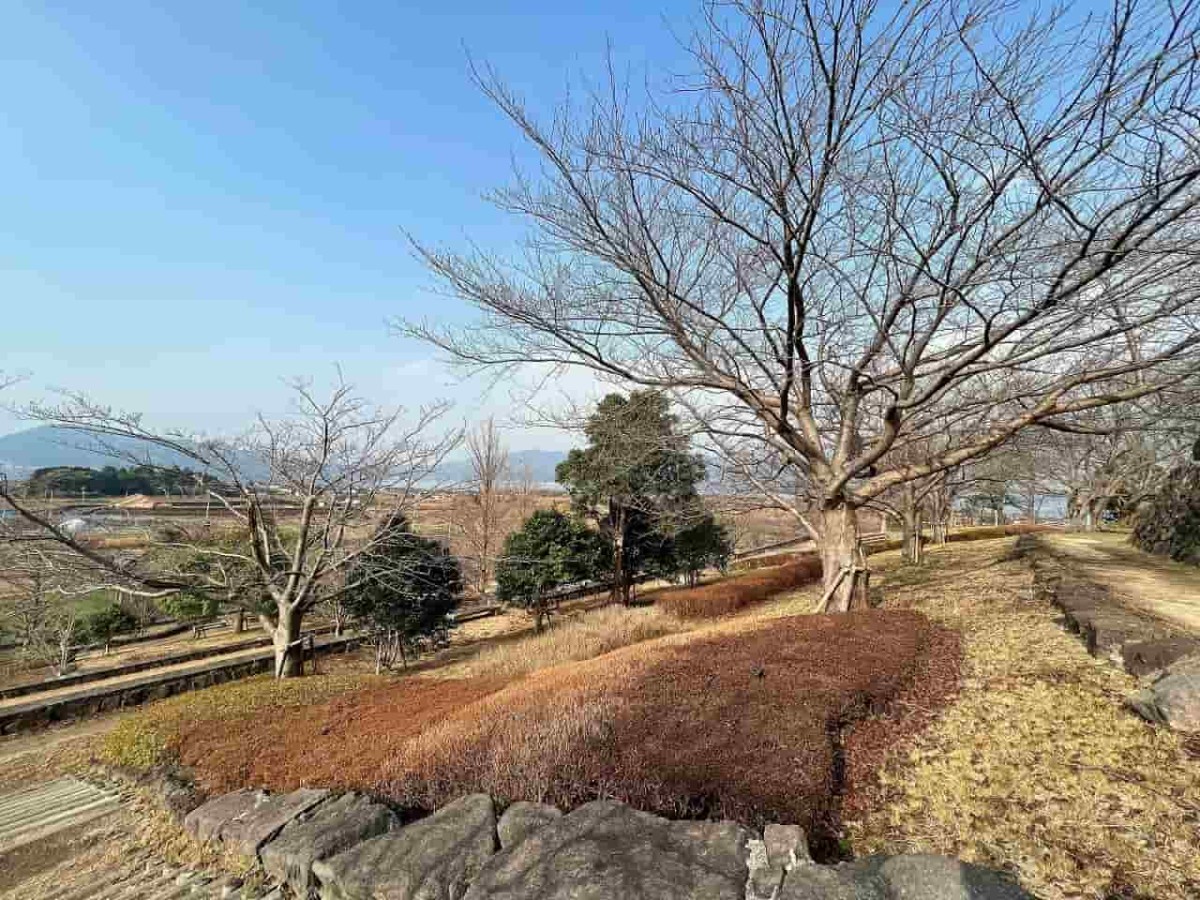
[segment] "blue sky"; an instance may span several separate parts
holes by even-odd
[[[24,401],[55,387],[78,389],[167,425],[218,431],[239,426],[254,412],[279,410],[285,402],[284,377],[307,375],[330,381],[336,362],[371,399],[413,405],[440,396],[455,398],[465,418],[510,407],[502,389],[481,402],[477,383],[456,384],[427,348],[389,335],[385,321],[395,315],[463,318],[468,311],[433,294],[430,280],[408,252],[403,229],[432,242],[461,242],[468,236],[499,248],[514,240],[516,224],[488,207],[479,195],[506,180],[513,156],[523,153],[517,135],[469,82],[466,53],[490,62],[537,108],[548,108],[582,78],[600,72],[607,41],[630,69],[682,69],[682,56],[669,28],[686,31],[692,2],[422,3],[20,3],[7,5],[0,45],[0,81],[5,87],[0,126],[0,325],[6,333],[0,369],[29,376],[8,398]],[[568,435],[511,434],[513,448],[570,444]],[[0,434],[25,426],[0,412]]]

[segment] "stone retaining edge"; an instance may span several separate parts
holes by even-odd
[[[260,655],[249,658],[215,663],[210,667],[196,671],[155,676],[153,671],[144,678],[118,685],[100,685],[82,694],[22,704],[0,712],[0,735],[10,734],[74,719],[139,705],[152,701],[271,671],[274,663],[273,651],[265,651]],[[358,636],[347,636],[316,643],[315,650],[319,653],[352,649],[362,639]]]

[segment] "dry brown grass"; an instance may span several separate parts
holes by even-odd
[[[919,703],[939,703],[956,680],[957,637],[913,612],[868,611],[841,616],[803,616],[671,635],[609,652],[590,660],[541,669],[506,685],[499,679],[408,679],[301,707],[273,704],[233,718],[176,720],[168,744],[210,792],[254,784],[282,791],[306,784],[369,790],[411,807],[433,808],[466,791],[486,791],[503,800],[545,800],[567,808],[600,796],[616,797],[641,808],[668,815],[732,817],[746,822],[795,821],[826,837],[834,830],[841,790],[833,737],[848,724],[875,713],[910,690],[918,677],[940,686],[914,694]],[[905,730],[902,721],[890,720],[888,728]],[[862,751],[878,755],[876,745]]]
[[[1159,900],[1192,900],[1200,895],[1200,765],[1184,756],[1178,736],[1143,723],[1121,705],[1136,683],[1124,673],[1088,655],[1079,641],[1059,628],[1053,609],[1033,598],[1027,565],[1003,558],[1011,540],[948,548],[931,556],[925,570],[895,567],[882,577],[889,605],[913,606],[965,633],[966,679],[959,699],[915,743],[894,753],[882,775],[885,801],[848,827],[856,852],[936,851],[1011,870],[1042,898],[1155,898]]]
[[[47,741],[41,746],[35,745],[27,751],[0,758],[0,793],[43,781],[49,781],[64,775],[81,775],[89,770],[100,751],[101,737],[97,735],[87,735],[73,740]],[[23,736],[28,744],[29,736]]]
[[[471,675],[488,678],[512,679],[539,669],[593,658],[616,649],[684,630],[683,623],[656,607],[626,607],[612,605],[585,612],[569,619],[555,623],[545,632],[529,636],[517,641],[499,644],[482,651],[469,665],[468,670]]]
[[[111,764],[146,770],[168,759],[183,728],[197,723],[225,721],[245,717],[252,722],[254,717],[270,711],[319,703],[339,694],[381,685],[386,679],[354,673],[345,673],[278,681],[267,675],[184,694],[152,704],[124,718],[104,737],[100,758]]]

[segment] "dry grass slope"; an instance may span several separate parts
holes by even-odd
[[[491,669],[504,677],[406,678],[304,703],[256,687],[233,702],[214,696],[150,708],[108,741],[112,758],[145,764],[172,753],[195,770],[203,788],[216,792],[252,784],[282,790],[306,784],[363,789],[390,797],[404,805],[430,809],[466,791],[484,790],[504,800],[546,800],[567,808],[599,796],[613,796],[648,810],[670,815],[731,817],[749,822],[796,821],[825,836],[835,833],[842,786],[837,741],[843,728],[907,697],[925,705],[941,703],[956,683],[957,636],[913,612],[870,611],[846,616],[805,616],[733,622],[645,641],[582,661],[539,669],[512,681],[524,664],[518,657],[503,659]],[[908,727],[898,719],[881,720],[892,735]],[[585,632],[577,646],[598,646]],[[650,625],[663,615],[647,610]],[[617,635],[631,633],[621,622]]]
[[[249,720],[271,711],[319,703],[337,695],[381,684],[383,679],[373,676],[346,674],[277,681],[266,675],[181,695],[153,704],[120,721],[105,738],[101,752],[102,760],[116,765],[144,769],[152,767],[171,757],[185,728],[198,723],[223,721],[245,717]]]
[[[1150,727],[1123,709],[1122,701],[1136,686],[1123,672],[1088,655],[1079,641],[1059,628],[1053,609],[1033,599],[1027,566],[1002,557],[1004,543],[953,548],[931,556],[927,572],[895,569],[886,578],[890,603],[913,606],[965,634],[965,684],[957,702],[909,748],[892,756],[882,776],[887,801],[849,827],[856,852],[926,851],[955,854],[974,861],[1012,869],[1042,898],[1139,898],[1161,900],[1193,900],[1200,895],[1200,765],[1188,759],[1176,734]]]
[[[467,667],[469,674],[487,678],[515,678],[539,669],[593,658],[616,649],[685,630],[687,626],[658,607],[640,607],[606,606],[557,623],[545,632],[512,642],[499,644],[482,651]]]

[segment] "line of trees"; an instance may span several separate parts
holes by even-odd
[[[121,496],[132,494],[202,494],[214,487],[212,478],[188,469],[147,465],[117,467],[109,465],[98,469],[77,466],[39,468],[34,471],[24,483],[23,492],[26,497]]]
[[[233,541],[181,530],[153,540],[149,552],[135,556],[106,551],[56,525],[53,514],[0,478],[0,497],[15,516],[0,522],[6,547],[42,547],[68,553],[82,571],[79,578],[154,602],[187,595],[211,597],[255,617],[274,642],[276,677],[300,675],[303,621],[314,608],[351,594],[365,583],[359,561],[390,539],[390,529],[406,521],[404,515],[436,489],[436,468],[461,439],[460,430],[439,428],[446,406],[425,408],[406,421],[399,410],[374,407],[343,384],[321,397],[303,382],[292,383],[294,405],[290,414],[274,419],[260,418],[253,428],[236,438],[222,439],[149,429],[138,415],[113,410],[79,395],[69,395],[60,405],[28,407],[27,416],[82,433],[116,459],[130,458],[132,447],[170,451],[194,462],[198,470],[213,473],[224,489],[208,493],[235,523]],[[385,526],[377,527],[381,510]]]
[[[552,607],[555,588],[585,582],[609,585],[612,601],[629,605],[636,583],[643,578],[683,578],[694,584],[704,568],[724,568],[732,550],[731,537],[708,510],[698,491],[706,473],[703,461],[691,451],[689,435],[683,432],[666,396],[658,391],[635,391],[627,395],[612,393],[602,399],[583,425],[587,446],[570,451],[555,473],[571,500],[571,516],[552,510],[537,511],[507,538],[497,570],[497,596],[531,610],[539,630]]]

